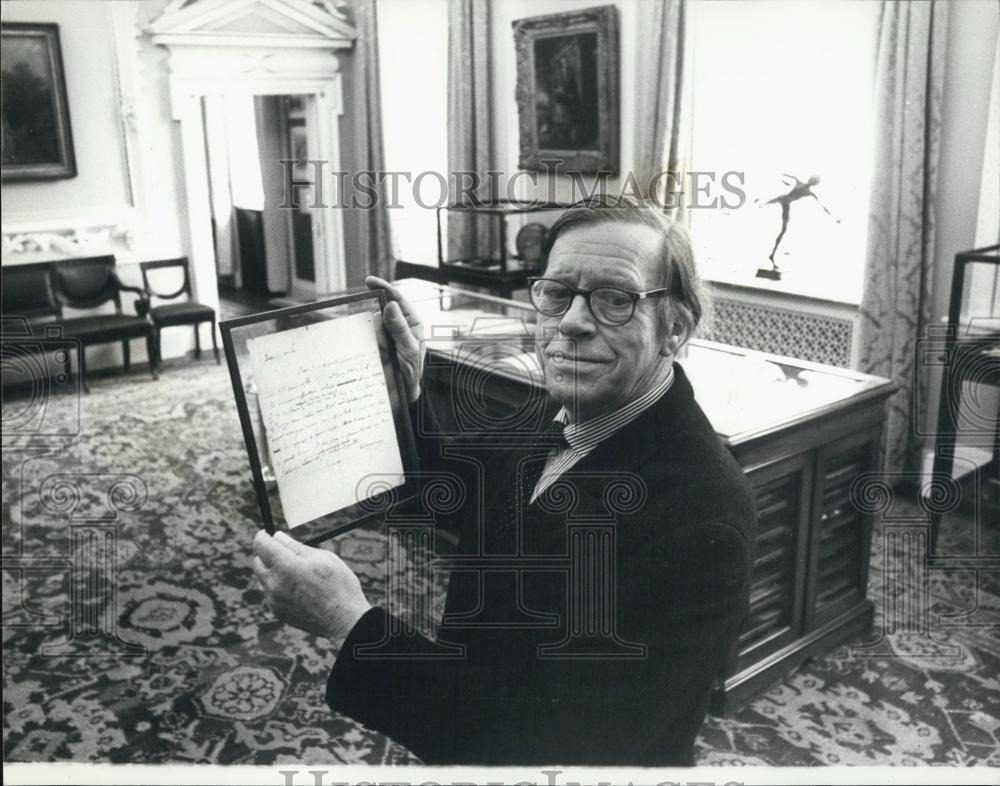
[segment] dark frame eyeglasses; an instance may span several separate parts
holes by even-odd
[[[627,324],[634,316],[637,304],[640,300],[665,297],[669,294],[669,288],[663,288],[639,292],[608,286],[597,287],[591,290],[578,289],[558,280],[541,277],[529,277],[528,281],[529,285],[529,297],[534,308],[543,315],[549,317],[561,316],[568,312],[577,295],[583,296],[591,314],[598,323],[608,326],[618,327]],[[550,302],[545,298],[553,296],[552,288],[563,297],[558,298],[556,302]],[[544,292],[546,287],[550,288],[549,293]],[[597,299],[595,308],[595,295]]]

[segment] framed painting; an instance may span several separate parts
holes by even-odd
[[[2,114],[2,141],[0,145],[0,178],[4,182],[73,178],[76,170],[63,66],[60,47],[58,25],[43,23],[3,23],[0,29],[2,33],[0,97],[0,110]]]
[[[541,171],[557,165],[565,171],[617,173],[619,168],[619,53],[617,12],[614,6],[609,5],[517,20],[512,23],[517,57],[517,79],[516,96],[519,118],[520,146],[519,167],[524,170]]]

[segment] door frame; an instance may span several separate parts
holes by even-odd
[[[324,235],[322,225],[315,220],[311,222],[313,253],[314,280],[308,280],[297,277],[297,253],[295,243],[295,209],[288,209],[285,214],[287,230],[288,279],[290,295],[297,298],[314,299],[325,291],[318,288],[317,250],[321,249]],[[319,149],[320,140],[317,132],[318,108],[313,94],[305,94],[305,113],[306,144],[308,152]],[[294,152],[291,148],[291,126],[285,102],[279,102],[280,110],[279,121],[285,158],[291,160],[294,156]],[[330,200],[324,183],[324,202]]]

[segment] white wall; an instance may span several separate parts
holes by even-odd
[[[111,41],[110,16],[102,3],[4,2],[0,7],[3,22],[53,22],[58,24],[66,79],[70,117],[78,170],[76,178],[35,183],[8,183],[3,186],[4,213],[31,213],[43,206],[48,211],[71,210],[83,205],[116,207],[127,204],[129,197],[120,132],[113,45],[94,45]]]
[[[136,3],[4,0],[0,7],[3,22],[51,22],[58,23],[78,175],[68,180],[2,184],[2,221],[5,236],[21,228],[39,228],[54,231],[117,224],[130,232],[108,235],[107,230],[83,234],[83,244],[76,250],[59,245],[17,253],[5,244],[2,265],[114,252],[121,277],[127,284],[141,285],[138,261],[185,255],[187,248],[179,144],[169,108],[165,51],[141,35],[141,28],[163,8],[165,0]],[[189,331],[169,331],[164,334],[164,357],[176,356],[194,345]],[[88,363],[91,368],[120,364],[120,349],[114,344],[89,350]],[[145,361],[145,348],[135,341],[132,352],[135,362]],[[126,143],[129,133],[137,145],[130,150]],[[127,312],[133,311],[130,299],[124,304]],[[202,339],[210,339],[206,328]]]

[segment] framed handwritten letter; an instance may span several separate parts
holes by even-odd
[[[223,321],[220,328],[263,524],[270,534],[282,529],[304,543],[315,544],[381,515],[413,494],[417,455],[392,341],[382,324],[383,293],[366,292],[339,298]]]

